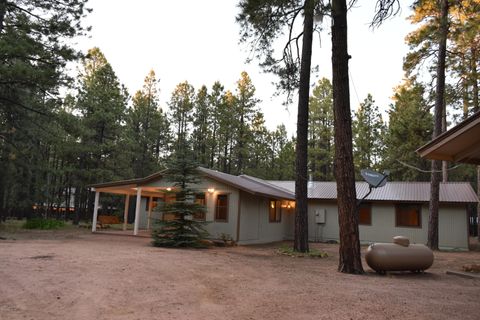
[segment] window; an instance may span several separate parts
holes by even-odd
[[[215,210],[215,221],[223,222],[227,222],[228,218],[228,195],[224,194],[217,195]]]
[[[371,203],[361,203],[359,207],[359,215],[358,220],[360,225],[371,225]]]
[[[202,206],[203,210],[194,213],[193,215],[193,219],[198,220],[203,220],[203,222],[206,218],[205,206],[206,206],[205,194],[203,193],[199,194],[196,194],[195,197],[195,203],[199,205],[200,206]]]
[[[269,222],[281,222],[281,210],[282,208],[281,201],[270,200],[269,203]]]
[[[396,204],[396,227],[421,227],[421,204]]]

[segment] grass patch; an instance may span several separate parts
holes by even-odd
[[[23,228],[28,229],[37,229],[46,230],[59,229],[64,227],[65,226],[65,222],[61,220],[52,219],[32,218],[34,219],[29,219],[24,223]]]
[[[329,255],[325,252],[321,251],[317,249],[310,249],[310,251],[305,253],[299,252],[294,251],[292,247],[288,246],[285,245],[277,249],[277,253],[280,254],[289,256],[294,257],[300,257],[321,258],[325,258]]]
[[[0,232],[5,233],[14,233],[21,229],[24,223],[24,220],[10,219],[5,220],[7,221],[1,221],[0,224]]]

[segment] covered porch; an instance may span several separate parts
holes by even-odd
[[[159,201],[166,201],[167,195],[171,188],[169,187],[153,187],[143,185],[146,183],[152,178],[153,175],[146,178],[120,181],[93,185],[91,186],[91,190],[95,192],[95,196],[92,223],[92,232],[97,232],[100,205],[101,201],[100,200],[101,194],[109,194],[124,195],[124,201],[123,224],[121,232],[116,231],[116,233],[127,234],[131,234],[127,227],[130,204],[133,200],[135,204],[135,211],[133,227],[133,235],[140,235],[140,230],[150,231],[152,224],[152,212],[158,200]],[[143,221],[144,228],[140,229],[142,201],[142,197],[147,199],[146,217],[146,221]],[[159,174],[155,174],[156,179]]]

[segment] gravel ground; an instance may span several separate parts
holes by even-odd
[[[425,274],[393,273],[384,276],[376,275],[364,262],[365,275],[348,275],[337,272],[338,244],[311,244],[316,248],[328,252],[329,257],[321,259],[295,258],[277,254],[279,244],[196,250],[163,249],[151,247],[149,238],[93,234],[87,231],[23,232],[14,239],[0,240],[0,319],[73,319],[315,319],[480,319],[480,281],[445,274],[447,270],[460,270],[464,264],[480,263],[480,252],[436,252],[434,266]]]

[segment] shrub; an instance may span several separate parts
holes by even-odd
[[[46,230],[57,229],[61,228],[65,226],[65,222],[60,220],[52,219],[32,218],[33,219],[28,219],[23,226],[23,228],[28,229],[39,229]]]

